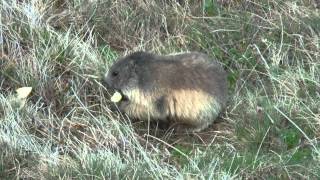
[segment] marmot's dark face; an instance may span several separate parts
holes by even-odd
[[[135,88],[137,85],[137,77],[135,71],[134,62],[130,59],[120,59],[110,67],[109,71],[106,74],[104,80],[108,88],[111,88],[118,91],[122,92]]]

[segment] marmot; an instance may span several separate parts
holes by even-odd
[[[185,129],[194,132],[198,132],[208,127],[217,117],[222,110],[226,106],[227,96],[227,74],[217,61],[211,60],[207,55],[197,52],[184,53],[176,55],[170,55],[162,56],[147,52],[138,51],[127,56],[119,59],[111,66],[103,78],[106,86],[113,89],[118,93],[112,97],[116,101],[120,111],[134,119],[146,120],[165,121],[170,123],[179,124],[177,130]]]

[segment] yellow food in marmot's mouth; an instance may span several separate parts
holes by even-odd
[[[122,95],[118,92],[115,92],[111,98],[111,101],[116,103],[120,101],[122,99]]]

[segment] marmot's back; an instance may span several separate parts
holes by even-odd
[[[109,86],[119,91],[124,98],[119,103],[120,110],[134,118],[178,122],[188,126],[194,131],[198,131],[205,128],[214,121],[226,104],[227,94],[227,85],[226,74],[222,67],[216,62],[209,59],[206,55],[199,53],[188,53],[177,55],[163,56],[159,56],[148,53],[137,52],[119,60],[112,66],[106,76],[106,81]]]

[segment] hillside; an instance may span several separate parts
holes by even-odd
[[[1,0],[0,6],[0,179],[89,179],[93,178],[98,179],[320,179],[320,4],[318,0],[245,0],[241,1],[221,0],[150,0],[146,1],[94,0]],[[143,50],[161,54],[177,53],[187,51],[200,51],[221,62],[228,73],[229,93],[230,97],[226,111],[211,127],[198,134],[175,134],[157,129],[155,124],[132,122],[127,118],[111,111],[108,92],[101,82],[101,77],[117,58],[138,50]],[[32,87],[31,93],[23,104],[14,101],[16,89],[21,87]]]

